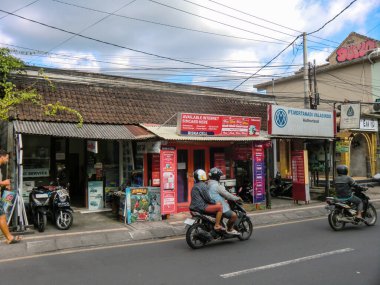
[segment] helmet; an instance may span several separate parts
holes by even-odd
[[[345,165],[338,165],[336,171],[337,169],[337,173],[340,175],[347,175],[348,173],[348,167]]]
[[[208,180],[207,179],[207,175],[205,171],[201,169],[197,169],[194,173],[194,176],[195,182],[204,181]]]
[[[210,169],[209,176],[209,178],[214,180],[219,181],[221,176],[223,176],[224,175],[222,171],[218,168],[214,167],[215,168]]]

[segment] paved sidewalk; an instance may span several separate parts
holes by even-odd
[[[23,241],[17,244],[12,245],[0,244],[0,261],[6,259],[63,250],[74,250],[79,248],[100,246],[115,245],[145,240],[150,240],[171,237],[179,237],[184,235],[185,231],[183,221],[190,216],[189,213],[180,213],[172,216],[167,220],[156,222],[138,222],[130,225],[126,225],[119,221],[111,212],[93,213],[83,213],[76,212],[74,218],[74,225],[69,231],[58,231],[52,224],[48,224],[46,231],[43,234],[36,231],[32,234],[25,235]],[[303,219],[308,219],[321,218],[326,216],[325,203],[313,200],[310,204],[304,205],[295,204],[290,200],[273,200],[273,209],[249,212],[249,215],[253,221],[254,227],[262,226],[295,221]],[[380,186],[367,191],[376,208],[380,209]]]

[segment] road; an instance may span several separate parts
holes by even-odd
[[[343,232],[334,232],[329,228],[327,219],[312,220],[255,228],[254,236],[251,240],[243,242],[233,240],[213,243],[199,250],[191,250],[183,238],[145,242],[111,247],[82,249],[75,252],[53,253],[46,255],[4,261],[0,263],[1,284],[92,284],[142,284],[146,285],[155,284],[201,284],[252,284],[256,285],[281,284],[303,285],[322,284],[355,284],[376,285],[380,284],[380,241],[380,225],[372,227],[360,226],[347,226]]]

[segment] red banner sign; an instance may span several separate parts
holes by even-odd
[[[179,135],[212,136],[259,136],[261,125],[261,118],[257,117],[229,116],[202,114],[181,113],[178,119],[177,127],[177,131]]]
[[[171,214],[176,213],[176,202],[177,174],[177,153],[175,147],[162,147],[160,153],[160,157],[161,189],[161,214]]]

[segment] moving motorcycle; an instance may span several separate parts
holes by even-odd
[[[284,181],[281,177],[280,173],[278,172],[277,171],[276,175],[271,182],[270,191],[271,196],[274,197],[278,197],[283,196],[288,197],[292,197],[292,181]]]
[[[346,223],[351,223],[358,226],[362,221],[356,218],[357,210],[355,204],[333,197],[327,197],[326,200],[327,206],[325,207],[329,213],[328,218],[329,224],[333,230],[337,231],[341,230],[345,227]],[[363,201],[363,222],[368,226],[372,226],[376,224],[377,218],[377,213],[375,208],[371,202],[369,202],[370,198],[363,193],[369,188],[363,188],[362,190],[356,189],[354,191],[354,195],[361,199]]]
[[[228,201],[230,205],[232,211],[236,212],[238,218],[235,223],[235,228],[241,235],[233,235],[226,232],[214,230],[215,221],[215,217],[204,214],[197,212],[191,211],[192,219],[186,219],[185,222],[187,230],[186,231],[186,241],[189,246],[194,249],[197,249],[202,247],[208,243],[214,240],[221,240],[233,238],[237,238],[242,241],[247,240],[251,237],[253,230],[253,225],[250,219],[247,215],[243,207],[239,204],[233,201]],[[222,221],[222,226],[226,227],[225,221]]]

